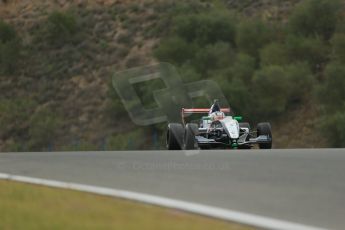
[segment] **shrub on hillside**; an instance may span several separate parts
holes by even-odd
[[[191,64],[187,64],[187,63],[183,65],[179,68],[179,73],[181,73],[181,76],[184,82],[192,82],[197,81],[201,79],[201,76],[195,69]]]
[[[336,23],[335,33],[345,33],[345,14],[341,14],[338,16],[337,25]]]
[[[207,12],[205,7],[203,3],[198,0],[194,0],[190,1],[160,1],[149,4],[150,3],[146,3],[146,5],[150,5],[149,8],[151,8],[155,11],[152,14],[148,15],[148,19],[153,21],[152,19],[158,19],[160,20],[155,20],[154,24],[147,30],[146,36],[151,37],[161,37],[166,35],[173,31],[168,28],[173,28],[176,23],[175,21],[177,18],[181,18],[188,15],[193,15],[202,12]]]
[[[177,36],[166,39],[165,40],[164,39],[156,50],[155,48],[154,54],[160,61],[167,62],[174,64],[180,65],[189,60],[190,60],[194,57],[195,53],[198,48],[195,44],[191,44],[187,42],[183,39]]]
[[[249,120],[247,119],[254,119],[254,115],[253,104],[255,107],[255,100],[251,91],[251,85],[245,82],[243,79],[235,77],[229,82],[223,82],[221,81],[219,82],[222,89],[228,100],[232,110],[235,114],[239,115],[243,115],[248,122]]]
[[[17,64],[20,54],[20,43],[16,33],[14,29],[8,24],[2,21],[0,21],[0,74],[12,74],[16,70]]]
[[[13,27],[12,27],[8,24],[1,20],[0,21],[0,42],[3,43],[9,42],[15,40],[17,37],[16,33]]]
[[[204,76],[208,76],[209,71],[216,69],[226,68],[232,65],[235,60],[235,53],[229,43],[220,42],[216,42],[218,43],[208,45],[204,47],[198,49],[197,54],[196,52],[195,57],[192,62],[198,72]]]
[[[345,109],[344,107],[338,111],[334,113],[328,113],[321,117],[319,121],[319,126],[323,136],[327,138],[332,147],[338,148],[339,147],[344,148],[345,146],[345,134],[344,130],[345,124]]]
[[[318,71],[327,61],[329,52],[329,48],[324,44],[322,40],[317,37],[308,37],[310,38],[290,35],[286,40],[286,44],[285,44],[289,58],[290,62],[305,62],[305,61],[309,64],[313,71]]]
[[[286,110],[290,105],[302,102],[307,96],[312,95],[313,89],[314,79],[312,74],[308,65],[304,63],[298,63],[285,66],[265,66],[254,74],[255,68],[248,66],[247,73],[244,68],[241,75],[241,68],[235,67],[239,71],[228,82],[219,81],[224,91],[232,106],[237,111],[248,116],[256,116],[257,119],[263,119],[271,116],[278,115]]]
[[[323,84],[319,87],[318,92],[318,97],[321,103],[325,109],[329,112],[333,112],[337,110],[345,105],[345,68],[344,64],[332,63],[326,67],[324,74],[325,78]]]
[[[237,28],[236,43],[240,51],[248,54],[254,57],[258,57],[259,50],[272,40],[272,31],[263,21],[257,20],[251,19],[253,20],[244,20],[239,24]]]
[[[256,63],[255,58],[243,53],[236,54],[236,59],[232,65],[229,69],[229,71],[225,71],[223,75],[216,76],[216,80],[220,87],[222,88],[223,92],[229,101],[230,105],[236,114],[241,114],[250,117],[253,113],[253,104],[251,86],[252,88],[252,80],[256,67]]]
[[[46,25],[47,33],[48,37],[51,42],[60,44],[63,43],[67,42],[72,41],[73,37],[77,32],[77,24],[75,16],[73,15],[74,14],[55,11],[48,16],[47,24]]]
[[[293,103],[300,102],[308,95],[312,95],[314,84],[315,83],[313,74],[312,74],[308,64],[304,63],[295,63],[284,67],[287,78],[291,86],[289,89],[289,103]]]
[[[343,34],[336,34],[332,37],[331,41],[332,49],[332,59],[338,62],[345,64],[345,34],[341,33]]]
[[[345,69],[344,65],[336,62],[329,64],[326,68],[324,73],[325,79],[319,87],[317,93],[318,98],[321,105],[321,110],[323,114],[321,117],[319,122],[320,126],[320,130],[322,133],[328,140],[332,147],[345,147],[345,133],[344,129],[345,125],[345,76]]]
[[[189,42],[195,42],[202,46],[202,45],[211,44],[215,43],[219,41],[227,42],[233,44],[235,39],[235,18],[229,13],[210,11],[212,12],[207,13],[186,15],[181,15],[177,17],[174,23],[174,32],[175,34]]]
[[[340,8],[341,10],[341,5],[339,0],[306,0],[297,5],[292,14],[289,18],[289,29],[293,34],[297,34],[303,36],[313,36],[318,35],[327,40],[331,37],[335,30],[337,21],[337,14]]]
[[[48,109],[43,109],[34,113],[30,121],[29,132],[30,139],[29,144],[31,150],[41,150],[47,148],[54,143],[56,137],[60,126],[62,124],[62,120],[58,117],[56,113],[53,112]]]
[[[22,99],[6,99],[8,100],[2,99],[4,100],[0,100],[0,138],[6,139],[6,137],[11,137],[16,139],[17,137],[25,135],[26,130],[28,125],[28,121],[34,108],[36,103],[30,100]]]
[[[260,62],[261,66],[274,65],[284,65],[288,63],[289,63],[289,59],[288,54],[286,48],[283,44],[274,42],[272,42],[260,50]]]
[[[271,116],[280,114],[285,111],[288,103],[290,89],[291,85],[285,72],[284,68],[279,66],[267,66],[256,72],[253,79],[253,85],[254,97],[257,98],[255,108],[252,108],[259,117],[265,118]]]
[[[256,67],[256,63],[255,58],[249,55],[243,53],[239,53],[236,55],[236,59],[231,68],[231,78],[236,78],[241,79],[244,83],[249,84],[251,83]]]
[[[18,41],[11,41],[4,43],[0,43],[0,74],[13,74],[16,70],[17,65],[20,54],[20,45]]]

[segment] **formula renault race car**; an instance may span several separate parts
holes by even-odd
[[[255,131],[251,130],[249,123],[245,122],[239,122],[243,117],[226,115],[230,113],[230,108],[219,108],[214,111],[212,110],[213,106],[212,105],[211,110],[206,108],[182,109],[182,124],[178,123],[169,123],[166,138],[166,147],[170,150],[180,150],[184,149],[188,150],[195,149],[212,149],[216,148],[223,149],[248,149],[252,148],[254,144],[258,144],[260,149],[272,149],[272,142],[271,125],[267,122],[257,124],[257,127]],[[185,123],[185,118],[187,114],[208,114],[208,116],[202,116],[198,123]]]

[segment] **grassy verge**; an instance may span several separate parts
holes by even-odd
[[[24,229],[28,230],[35,229],[120,229],[140,229],[144,230],[161,229],[232,229],[241,230],[250,228],[235,224],[172,210],[125,200],[106,197],[74,191],[44,187],[0,180],[0,229]]]

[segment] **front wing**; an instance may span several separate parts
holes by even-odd
[[[209,139],[202,136],[195,136],[196,140],[200,148],[201,147],[215,148],[224,147],[233,147],[232,143],[230,143],[218,142],[213,139]],[[270,143],[272,140],[273,139],[269,136],[265,135],[261,135],[255,138],[249,138],[248,140],[244,140],[247,138],[241,138],[241,137],[237,140],[237,144],[238,146],[245,145],[261,144],[266,143]]]

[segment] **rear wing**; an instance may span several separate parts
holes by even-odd
[[[184,118],[185,118],[187,114],[207,114],[211,111],[210,110],[209,108],[182,108],[181,113],[183,125],[185,122]],[[220,111],[226,113],[230,113],[230,108],[221,108]]]

